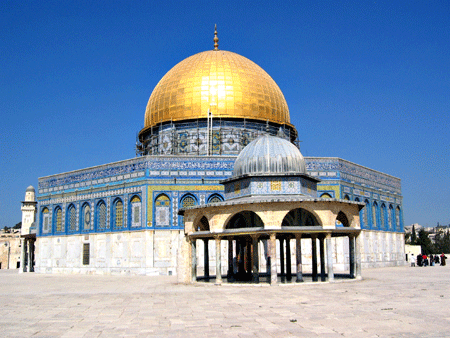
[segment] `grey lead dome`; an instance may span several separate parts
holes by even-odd
[[[299,150],[295,145],[284,139],[266,134],[257,138],[251,142],[244,148],[236,159],[232,176],[236,177],[248,174],[306,174],[305,160]]]

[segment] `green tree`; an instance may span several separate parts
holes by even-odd
[[[16,224],[13,228],[14,229],[21,229],[22,223],[23,222],[20,222]]]
[[[417,237],[415,229],[415,227],[413,224],[411,232],[410,244],[413,245],[418,244],[416,243],[417,241]]]
[[[415,243],[416,245],[420,245],[422,253],[428,255],[432,253],[434,253],[435,249],[433,244],[428,236],[428,232],[427,232],[423,229],[421,229],[418,234],[418,237]]]
[[[435,248],[437,253],[449,253],[450,251],[450,233],[447,229],[447,231],[443,233],[439,233],[436,237],[435,242]]]

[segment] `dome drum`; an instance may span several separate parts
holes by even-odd
[[[196,156],[213,155],[238,155],[245,146],[253,140],[267,132],[271,135],[278,135],[293,142],[297,139],[297,134],[296,129],[287,124],[282,125],[271,122],[264,122],[257,120],[234,118],[213,118],[208,133],[208,121],[204,117],[196,120],[185,120],[176,122],[170,121],[163,122],[151,127],[142,130],[138,138],[137,149],[137,153],[141,155],[192,155]]]

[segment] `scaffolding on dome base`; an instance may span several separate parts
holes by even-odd
[[[163,122],[149,128],[145,128],[140,131],[136,138],[136,156],[153,155],[195,155],[199,156],[218,155],[238,155],[245,146],[257,137],[267,133],[287,139],[299,147],[299,144],[297,132],[293,126],[286,124],[277,124],[267,121],[265,122],[256,120],[225,118],[217,117],[206,118],[184,121],[175,122],[171,121]]]

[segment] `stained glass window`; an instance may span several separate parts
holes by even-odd
[[[69,208],[69,229],[72,233],[73,232],[77,230],[76,219],[76,210],[73,204]]]
[[[214,197],[210,198],[209,203],[217,203],[222,202],[222,200],[219,196],[215,195],[217,196],[212,196]]]
[[[194,198],[193,198],[189,196],[185,198],[184,198],[182,203],[182,207],[185,208],[194,206],[196,204]]]
[[[373,227],[377,227],[377,205],[375,202],[372,206],[372,215]]]
[[[123,204],[121,200],[117,200],[115,204],[115,228],[119,229],[123,227],[124,222],[123,221]]]
[[[91,210],[89,205],[87,204],[85,204],[83,208],[83,218],[82,216],[83,225],[82,225],[84,230],[86,230],[86,231],[91,229]]]
[[[133,227],[137,227],[141,226],[140,222],[141,222],[140,218],[141,210],[141,199],[138,197],[140,196],[135,195],[131,200],[131,226]]]
[[[61,208],[58,208],[56,211],[56,230],[57,232],[61,232],[63,231],[62,224],[62,212]]]
[[[102,201],[98,204],[97,219],[97,227],[99,230],[103,230],[106,229],[106,206],[104,202]]]
[[[43,232],[48,233],[50,229],[49,228],[49,212],[48,208],[44,208],[42,211],[42,222]]]

